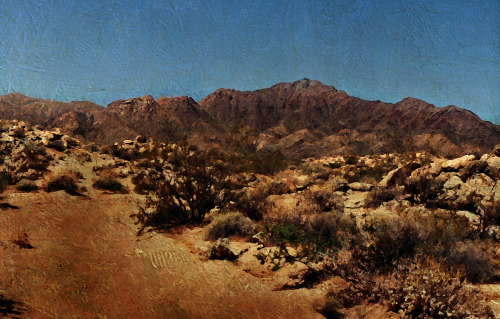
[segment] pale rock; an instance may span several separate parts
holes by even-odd
[[[291,264],[286,264],[282,267],[274,274],[273,279],[276,285],[275,289],[281,289],[285,287],[289,288],[298,286],[304,282],[304,278],[306,274],[310,271],[309,267],[303,263],[298,261]]]
[[[500,242],[500,226],[498,225],[490,225],[485,229],[485,233],[488,237],[493,239],[497,241],[498,242]]]
[[[444,171],[457,171],[461,168],[465,167],[467,164],[475,159],[475,155],[467,155],[451,160],[445,161],[441,166],[441,170]]]
[[[457,176],[452,176],[444,185],[443,187],[446,189],[452,189],[459,188],[463,183],[463,181]]]
[[[467,211],[458,211],[455,213],[459,216],[462,216],[468,219],[469,223],[474,230],[481,230],[481,221],[480,216],[479,216]]]
[[[347,185],[351,190],[356,191],[366,192],[371,190],[373,187],[373,185],[367,183],[355,182],[354,182]]]
[[[354,193],[351,195],[345,197],[344,206],[347,209],[353,209],[362,207],[365,205],[366,197],[368,193],[362,192],[364,193]]]
[[[468,179],[467,184],[469,186],[473,188],[477,194],[485,196],[489,196],[492,194],[492,190],[494,189],[496,182],[486,174],[480,173],[482,174],[477,174]]]
[[[292,257],[297,257],[297,253],[298,254],[296,249],[292,247],[286,247],[287,253]]]
[[[492,156],[489,154],[483,154],[480,159],[482,161],[486,161]]]
[[[301,175],[297,176],[294,176],[292,179],[297,189],[300,189],[305,188],[311,184],[312,183],[311,178],[309,175]]]
[[[388,187],[388,186],[390,182],[393,178],[395,174],[401,170],[401,168],[397,168],[392,170],[378,183],[379,188],[380,187]]]
[[[500,157],[494,156],[490,156],[486,161],[489,167],[492,168],[496,169],[500,169]]]

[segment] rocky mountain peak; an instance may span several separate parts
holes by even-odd
[[[440,108],[419,99],[408,97],[394,104],[377,101],[368,101],[357,98],[317,81],[305,78],[291,83],[282,83],[255,91],[242,91],[221,88],[197,102],[189,96],[163,97],[156,100],[150,95],[111,102],[106,108],[87,102],[75,102],[65,103],[26,97],[17,93],[0,97],[0,117],[7,119],[17,119],[43,125],[48,128],[59,127],[65,132],[76,135],[83,140],[104,143],[112,142],[122,139],[130,139],[139,134],[160,139],[188,136],[192,143],[200,145],[216,145],[224,147],[241,144],[234,139],[241,138],[252,147],[256,145],[262,151],[279,152],[292,156],[318,156],[336,154],[375,154],[404,151],[410,148],[430,151],[444,155],[456,156],[473,151],[488,151],[500,142],[500,126],[481,120],[472,112],[453,106]],[[233,137],[232,133],[244,126],[248,136]]]

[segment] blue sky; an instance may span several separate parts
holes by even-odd
[[[161,96],[189,95],[198,100],[220,87],[242,90],[254,90],[282,82],[291,82],[306,77],[345,90],[348,94],[366,99],[396,102],[408,96],[419,98],[441,107],[452,104],[469,109],[485,119],[500,122],[500,0],[398,0],[386,1],[350,0],[326,1],[304,0],[265,0],[239,1],[182,0],[176,1],[145,0],[137,1],[103,0],[0,0],[0,94],[17,91],[27,95],[65,101],[76,100],[89,100],[105,105],[114,100],[150,94],[157,98]]]

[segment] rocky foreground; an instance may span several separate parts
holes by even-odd
[[[198,221],[166,226],[145,218],[155,216],[158,190],[147,185],[162,185],[147,176],[171,176],[176,183],[183,183],[166,158],[152,158],[156,149],[167,149],[170,155],[182,147],[162,144],[140,136],[108,147],[87,145],[58,131],[46,131],[15,121],[2,123],[0,155],[2,163],[0,213],[0,314],[7,317],[38,318],[337,318],[492,318],[500,317],[500,147],[487,154],[471,154],[453,159],[440,158],[427,153],[398,153],[367,156],[326,156],[277,164],[264,172],[222,163],[226,174],[216,176],[216,204]],[[242,163],[246,163],[242,157],[225,157]]]

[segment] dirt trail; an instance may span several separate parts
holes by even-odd
[[[182,244],[162,234],[148,234],[138,239],[135,235],[137,229],[129,215],[135,208],[135,203],[126,195],[99,195],[91,194],[92,198],[74,197],[61,191],[53,193],[16,193],[6,194],[6,200],[20,209],[0,210],[0,293],[23,304],[24,314],[20,317],[37,318],[323,318],[312,308],[318,303],[319,293],[313,290],[271,291],[258,279],[246,273],[228,261],[202,261],[187,251]],[[26,242],[35,248],[21,248],[20,242]]]

